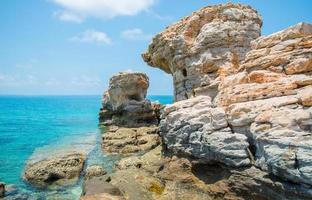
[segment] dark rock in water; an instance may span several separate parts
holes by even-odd
[[[100,112],[99,116],[100,124],[105,125],[114,125],[130,127],[137,127],[149,125],[154,124],[158,124],[158,119],[154,111],[154,107],[150,101],[146,99],[147,90],[149,86],[149,80],[146,74],[142,73],[120,73],[110,78],[109,89],[105,93],[103,97],[102,104],[103,106]]]
[[[5,198],[3,199],[8,200],[24,200],[37,199],[35,198],[29,198],[31,197],[30,194],[25,192],[26,191],[22,191],[15,185],[6,185],[5,188]]]
[[[0,197],[4,197],[5,193],[5,184],[2,182],[0,182]]]
[[[81,153],[69,153],[62,155],[58,155],[51,157],[45,159],[34,163],[27,163],[24,174],[24,179],[31,184],[37,187],[46,187],[53,184],[64,185],[75,182],[77,181],[83,168],[86,159],[86,155]]]

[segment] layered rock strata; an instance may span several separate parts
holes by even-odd
[[[224,4],[204,8],[170,26],[164,31],[155,37],[147,52],[143,54],[144,60],[153,67],[157,67],[173,75],[174,82],[176,103],[166,107],[160,122],[160,131],[165,147],[175,155],[183,156],[201,163],[212,164],[218,163],[224,166],[237,168],[230,171],[232,177],[238,176],[243,180],[256,182],[263,181],[261,190],[270,192],[266,195],[281,193],[282,198],[286,198],[288,192],[289,199],[309,199],[312,195],[312,151],[311,147],[312,135],[312,88],[312,24],[300,23],[268,36],[260,36],[261,20],[257,12],[248,6],[232,4]],[[260,179],[257,173],[264,176]],[[273,191],[268,190],[272,185]],[[238,169],[244,169],[243,173]],[[254,173],[254,169],[260,172]],[[273,183],[278,180],[278,184]]]
[[[256,11],[249,6],[229,3],[206,7],[195,12],[191,15],[182,19],[154,37],[146,53],[143,54],[143,58],[149,65],[159,68],[173,76],[174,84],[174,95],[176,101],[191,98],[203,88],[212,97],[216,95],[218,84],[220,80],[219,76],[224,76],[235,73],[244,59],[246,54],[251,48],[250,42],[260,36],[262,22],[261,18]]]
[[[121,128],[114,126],[110,126],[112,127],[108,127],[102,137],[103,142],[102,145],[103,151],[108,154],[127,154],[147,151],[152,149],[159,145],[161,141],[158,134],[159,130],[156,126],[147,127],[133,128]]]
[[[250,165],[250,161],[248,151],[249,144],[245,135],[233,133],[228,124],[225,111],[220,107],[213,107],[210,96],[200,96],[191,99],[178,102],[165,108],[160,126],[161,130],[161,135],[166,146],[175,155],[183,155],[191,157],[195,157],[202,162],[211,163],[215,163],[215,162],[237,167]]]
[[[112,125],[132,127],[137,127],[149,125],[158,123],[157,117],[154,111],[152,103],[146,99],[147,90],[149,86],[149,80],[145,73],[119,73],[111,78],[109,84],[109,89],[105,93],[103,97],[102,106],[100,113],[100,123],[107,126]]]

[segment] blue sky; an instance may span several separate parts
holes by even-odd
[[[150,81],[149,94],[172,94],[172,80],[170,76],[157,69],[149,67],[142,60],[140,54],[145,51],[150,41],[151,36],[161,31],[167,26],[181,18],[204,6],[227,2],[214,0],[69,0],[0,0],[0,94],[40,95],[49,95],[102,94],[107,87],[109,78],[114,74],[120,71],[142,71],[148,74]],[[262,35],[266,35],[275,32],[302,21],[312,23],[312,1],[308,0],[297,1],[285,0],[256,0],[252,1],[243,0],[231,2],[240,2],[250,5],[259,11],[263,19]]]

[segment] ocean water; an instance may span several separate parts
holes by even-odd
[[[39,157],[52,154],[59,149],[69,149],[78,147],[87,148],[90,152],[88,162],[90,164],[106,164],[105,167],[110,167],[106,165],[113,165],[114,158],[103,155],[99,148],[100,136],[98,128],[98,114],[101,104],[101,96],[0,96],[0,181],[10,184],[14,184],[20,190],[26,193],[37,194],[37,199],[45,199],[49,194],[52,198],[59,194],[69,195],[67,199],[75,199],[80,195],[81,189],[79,184],[66,188],[61,191],[45,190],[37,190],[26,184],[21,178],[25,164],[29,158]],[[172,102],[172,96],[148,96],[153,101],[158,101],[163,104],[168,104]],[[32,198],[36,199],[33,194]]]

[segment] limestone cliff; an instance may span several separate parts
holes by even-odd
[[[216,6],[209,6],[195,12],[191,15],[170,26],[161,33],[155,36],[146,53],[143,54],[143,59],[150,65],[161,69],[173,75],[175,93],[174,94],[176,101],[187,99],[195,95],[195,89],[204,87],[208,90],[207,94],[214,96],[219,82],[218,77],[234,73],[238,70],[239,65],[251,47],[250,42],[260,36],[260,31],[262,24],[261,18],[255,10],[248,6],[237,4],[221,4]]]
[[[202,163],[211,164],[220,163],[224,166],[245,169],[255,166],[270,177],[270,181],[274,182],[275,178],[282,180],[281,187],[289,188],[287,192],[301,200],[312,196],[312,88],[312,25],[307,23],[300,23],[274,34],[260,37],[261,19],[257,12],[248,6],[230,3],[206,7],[170,26],[160,34],[156,35],[143,58],[151,67],[157,67],[173,75],[176,103],[165,108],[160,125],[160,132],[165,146],[172,154],[190,158]],[[274,183],[272,189],[277,192],[281,188]],[[274,195],[267,194],[270,199],[274,199]]]

